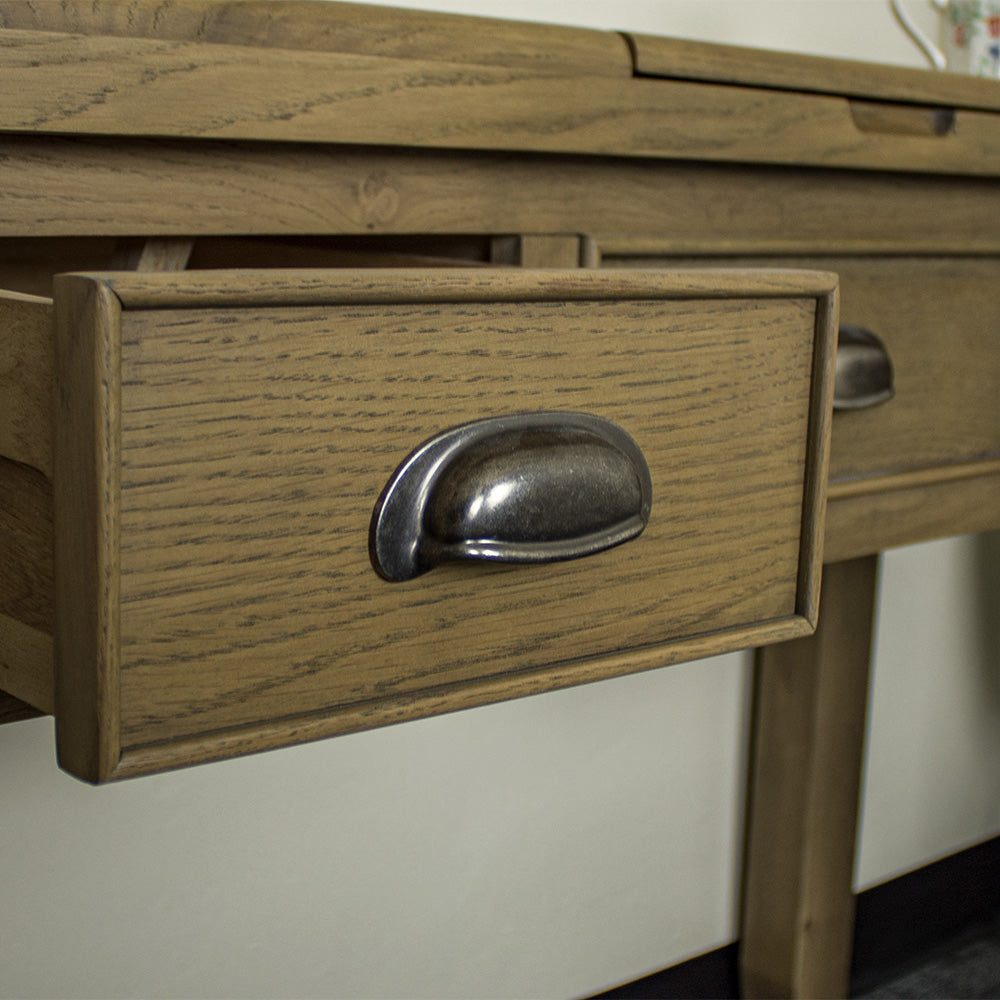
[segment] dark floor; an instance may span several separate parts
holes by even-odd
[[[973,926],[954,938],[935,947],[922,957],[893,970],[886,970],[873,982],[857,984],[862,988],[854,994],[860,1000],[915,1000],[919,998],[940,998],[944,1000],[1000,1000],[1000,917],[989,923]]]
[[[903,962],[868,970],[853,977],[851,995],[854,1000],[1000,1000],[1000,913],[987,922],[976,924]],[[643,979],[617,987],[591,1000],[732,1000],[738,997],[737,949],[734,945]]]
[[[1000,1000],[1000,836],[868,889],[856,896],[856,913],[849,995],[856,1000]],[[734,943],[598,995],[594,1000],[733,1000],[739,996],[738,943]]]

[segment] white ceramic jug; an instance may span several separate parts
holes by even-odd
[[[928,0],[942,14],[941,45],[935,45],[915,24],[903,4],[903,0],[890,0],[890,4],[898,21],[917,44],[936,68],[985,76],[1000,77],[1000,3],[987,0]]]

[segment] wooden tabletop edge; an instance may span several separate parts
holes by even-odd
[[[419,302],[645,299],[827,297],[837,288],[837,275],[826,271],[766,268],[638,270],[632,271],[440,268],[430,272],[421,268],[350,269],[207,270],[171,273],[81,272],[57,277],[56,291],[63,280],[82,281],[102,285],[115,295],[126,309],[245,306],[284,303],[302,305],[331,305],[351,303]]]

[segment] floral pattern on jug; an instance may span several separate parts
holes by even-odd
[[[983,76],[1000,77],[1000,2],[987,2],[981,0],[930,0],[931,4],[944,15],[941,24],[941,45],[936,45],[915,25],[901,0],[890,0],[890,4],[899,22],[919,46],[936,68]]]
[[[951,47],[956,50],[965,50],[968,54],[968,68],[964,71],[984,75],[995,76],[1000,62],[1000,4],[994,3],[969,2],[948,4],[947,19],[951,34]]]

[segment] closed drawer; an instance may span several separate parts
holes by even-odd
[[[825,558],[843,559],[951,534],[1000,528],[1000,357],[997,332],[1000,328],[1000,304],[994,290],[1000,264],[996,257],[855,257],[806,258],[803,266],[822,264],[839,273],[843,322],[873,332],[884,344],[893,369],[893,398],[874,406],[834,413]]]
[[[854,258],[830,260],[827,265],[839,272],[843,287],[843,321],[868,328],[883,340],[894,369],[894,398],[874,408],[836,413],[833,426],[826,547],[827,559],[841,559],[946,535],[1000,528],[1000,349],[1000,304],[994,291],[1000,263],[997,258],[926,257],[922,258]]]
[[[825,553],[828,560],[846,559],[891,547],[958,533],[1000,528],[1000,397],[996,392],[1000,371],[997,331],[1000,327],[1000,301],[994,291],[1000,260],[991,256],[807,255],[716,257],[714,266],[734,267],[767,266],[827,268],[837,273],[840,285],[842,322],[877,335],[892,365],[892,398],[872,406],[839,409],[834,415]],[[696,260],[641,250],[632,253],[626,242],[603,255],[606,267],[635,268],[691,266]]]
[[[884,343],[894,371],[894,394],[884,405],[838,412],[834,422],[830,474],[831,483],[880,478],[920,469],[947,478],[947,466],[1000,458],[1000,397],[995,390],[1000,378],[1000,350],[996,349],[1000,320],[1000,299],[994,291],[1000,265],[996,257],[842,255],[758,257],[677,258],[668,254],[619,251],[605,254],[604,265],[615,268],[638,268],[691,266],[750,267],[756,266],[822,268],[837,273],[841,296],[841,321],[871,330]]]
[[[884,341],[894,368],[894,397],[883,406],[838,413],[834,426],[830,476],[835,482],[1000,458],[1000,351],[998,347],[1000,301],[994,291],[1000,267],[996,258],[832,258],[824,262],[840,276],[843,293],[842,320],[868,328]]]
[[[64,276],[56,283],[56,717],[61,764],[91,781],[134,774],[350,731],[582,682],[803,634],[814,627],[829,422],[834,279],[817,273],[354,272]],[[624,429],[648,462],[653,497],[648,524],[638,537],[587,557],[535,565],[450,561],[404,582],[389,582],[373,569],[368,530],[381,492],[413,449],[456,424],[526,412],[587,413]]]

